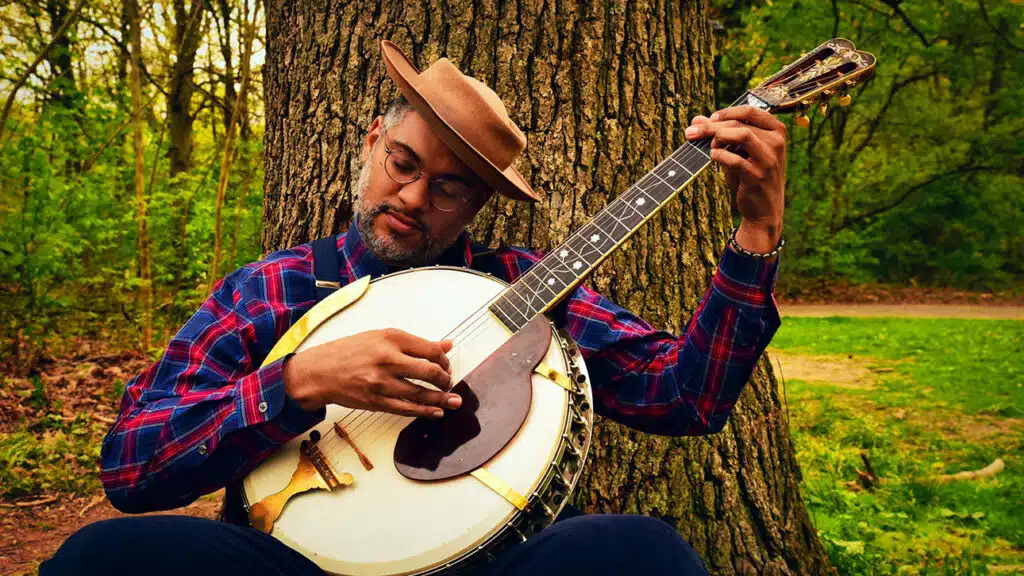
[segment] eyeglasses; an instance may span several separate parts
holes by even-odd
[[[432,206],[441,211],[449,212],[470,204],[473,198],[473,191],[467,186],[457,181],[446,179],[435,179],[428,184],[428,195]],[[408,184],[419,179],[421,175],[420,167],[416,159],[402,149],[392,149],[389,145],[386,130],[382,129],[384,136],[384,148],[386,153],[385,166],[385,171],[391,179],[400,184]]]

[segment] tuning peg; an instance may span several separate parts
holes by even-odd
[[[807,114],[810,106],[810,101],[804,100],[798,104],[796,109],[797,115],[795,118],[795,122],[799,127],[806,128],[810,126],[810,120]]]
[[[827,101],[821,101],[819,104],[819,112],[823,117],[826,113],[827,109],[828,105],[827,106]]]
[[[840,106],[845,107],[851,103],[852,97],[848,94],[845,93],[840,96],[839,101]]]

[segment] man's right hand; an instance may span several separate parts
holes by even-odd
[[[287,394],[305,410],[314,411],[330,403],[352,408],[386,412],[412,417],[442,417],[444,408],[454,409],[461,405],[461,397],[447,392],[452,386],[449,360],[445,355],[452,347],[451,340],[429,341],[397,329],[384,329],[365,332],[319,345],[294,355],[285,363],[284,377]],[[434,390],[409,382],[406,377],[430,383],[445,392]]]

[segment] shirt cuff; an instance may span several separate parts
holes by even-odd
[[[248,375],[238,382],[237,407],[242,426],[249,426],[266,422],[271,422],[283,431],[293,436],[301,433],[325,419],[326,409],[322,408],[313,412],[306,411],[287,395],[284,380],[284,365],[294,354],[288,354]]]
[[[771,262],[742,255],[726,248],[723,254],[712,282],[714,287],[726,297],[736,302],[759,307],[767,305],[775,306],[773,293],[777,277],[778,268],[781,257],[777,257]]]

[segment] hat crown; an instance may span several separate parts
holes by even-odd
[[[512,120],[498,95],[484,83],[463,73],[446,58],[440,58],[421,73],[395,44],[384,39],[381,43],[382,54],[387,72],[414,109],[421,115],[440,139],[472,170],[497,191],[511,198],[537,202],[541,197],[514,167],[514,160],[526,147],[526,137]]]
[[[484,83],[459,71],[447,58],[440,58],[410,83],[421,92],[442,119],[470,144],[486,156],[499,168],[503,170],[511,165],[515,158],[526,148],[526,137],[511,118],[499,96]]]

